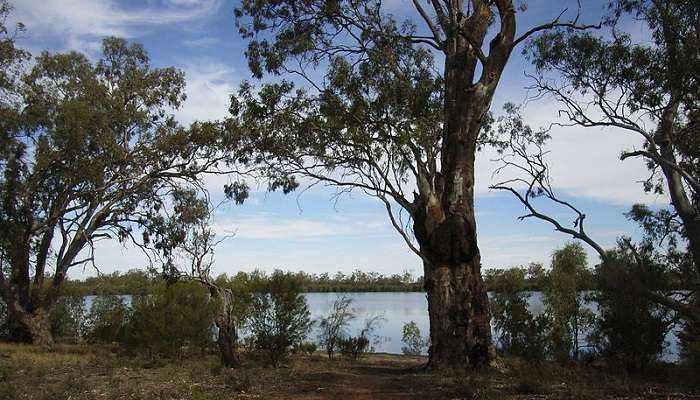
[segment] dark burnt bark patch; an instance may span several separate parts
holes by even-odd
[[[429,247],[431,258],[435,263],[446,263],[457,266],[461,263],[470,261],[474,258],[477,249],[475,233],[468,222],[462,219],[456,217],[447,219],[436,228],[429,237]]]

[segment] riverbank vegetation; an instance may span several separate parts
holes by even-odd
[[[629,371],[643,371],[658,363],[667,344],[665,339],[670,330],[679,327],[673,314],[642,296],[638,296],[642,282],[632,278],[637,275],[627,253],[619,253],[617,264],[606,264],[591,271],[587,266],[587,257],[580,244],[571,243],[554,252],[549,268],[512,269],[502,270],[491,277],[493,293],[490,299],[497,350],[502,355],[519,358],[528,363],[555,362],[562,363],[603,363]],[[115,343],[128,352],[157,356],[171,356],[186,348],[206,349],[214,343],[212,329],[217,313],[219,299],[211,296],[207,288],[199,282],[185,278],[179,280],[150,278],[141,274],[150,287],[145,293],[128,297],[103,292],[91,298],[91,305],[85,310],[85,296],[61,296],[50,314],[51,333],[54,337],[76,343]],[[356,360],[372,350],[374,329],[381,324],[381,318],[369,318],[359,332],[349,332],[350,321],[356,318],[350,298],[339,295],[327,315],[315,321],[311,321],[303,290],[303,275],[277,271],[269,275],[259,272],[249,274],[241,273],[231,278],[222,275],[214,281],[217,286],[231,295],[230,316],[234,350],[240,346],[269,361],[272,366],[280,365],[293,352],[325,351],[331,360],[336,353]],[[407,354],[425,354],[431,340],[422,334],[414,323],[404,326],[404,346]],[[535,315],[527,303],[532,293],[526,290],[528,273],[540,285],[543,310]],[[684,351],[677,362],[693,365],[698,356],[689,340],[680,336]],[[12,339],[12,317],[6,311],[0,317],[0,334]],[[658,286],[660,277],[652,276],[648,282]],[[318,326],[318,337],[312,337],[311,331],[313,325]],[[592,281],[595,291],[585,290]]]
[[[429,34],[417,36],[413,22],[399,23],[375,1],[242,1],[233,13],[254,76],[294,73],[316,90],[297,89],[291,81],[240,84],[224,120],[179,124],[173,114],[185,101],[185,74],[173,67],[154,68],[143,46],[115,37],[104,38],[100,55],[93,58],[77,52],[31,54],[15,45],[25,26],[5,27],[12,6],[0,0],[0,336],[5,340],[34,345],[0,344],[0,398],[322,398],[489,398],[528,397],[577,398],[698,396],[697,372],[700,367],[700,243],[698,143],[698,2],[610,1],[611,16],[601,26],[557,19],[516,36],[516,9],[510,0],[413,3]],[[206,174],[227,175],[226,199],[239,204],[249,196],[249,182],[268,183],[268,190],[294,191],[302,179],[337,188],[341,193],[355,189],[379,200],[407,247],[423,260],[423,277],[404,274],[254,272],[212,276],[216,240],[210,224],[214,208],[205,183]],[[553,190],[543,149],[549,133],[529,128],[515,105],[507,104],[501,118],[490,113],[490,104],[513,49],[522,42],[535,65],[538,91],[557,97],[572,125],[612,127],[640,134],[644,149],[623,153],[622,158],[644,157],[651,171],[643,190],[671,195],[668,209],[634,205],[626,216],[641,226],[641,239],[620,236],[615,246],[605,249],[584,230],[585,214]],[[538,218],[578,240],[554,251],[549,264],[482,272],[474,206],[475,153],[488,145],[496,148],[504,165],[499,174],[514,169],[527,175],[492,186],[513,194],[528,210],[521,219]],[[348,299],[339,298],[327,316],[312,320],[303,292],[422,291],[426,293],[429,333],[408,322],[403,329],[405,356],[372,355],[373,332],[382,317],[369,318],[358,332],[349,332],[349,322],[356,317]],[[75,267],[94,266],[98,241],[129,242],[149,256],[151,269],[71,281],[66,278]],[[645,21],[652,42],[637,45],[622,31],[621,16]],[[672,330],[679,338],[682,350],[677,365],[662,362],[665,339]],[[539,210],[542,201],[551,201],[574,216],[572,228]],[[542,292],[543,312],[534,314],[527,306],[533,289]],[[591,269],[581,242],[596,250],[599,259]],[[588,115],[589,106],[597,107],[604,119]],[[612,36],[589,33],[604,26]],[[550,86],[552,71],[563,86]],[[442,75],[435,60],[446,60]],[[310,337],[315,324],[321,334]]]

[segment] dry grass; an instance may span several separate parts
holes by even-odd
[[[177,360],[166,360],[135,357],[122,354],[117,349],[103,346],[57,345],[50,349],[24,345],[0,344],[0,400],[29,399],[73,400],[92,399],[290,399],[532,399],[591,399],[614,398],[639,399],[700,399],[700,380],[678,367],[664,365],[644,376],[629,376],[609,371],[573,366],[566,369],[550,363],[536,368],[511,360],[501,361],[500,367],[476,373],[460,371],[423,371],[424,358],[376,354],[354,363],[339,360],[329,361],[319,353],[311,356],[297,356],[280,368],[265,367],[252,357],[245,357],[245,367],[237,369],[221,369],[215,354],[190,353]]]

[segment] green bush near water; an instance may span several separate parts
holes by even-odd
[[[139,352],[143,351],[149,354],[176,355],[184,345],[203,348],[212,344],[213,338],[212,329],[216,307],[204,286],[196,282],[178,282],[173,284],[158,286],[152,295],[134,297],[132,301],[133,312],[125,329],[124,343],[129,350]]]

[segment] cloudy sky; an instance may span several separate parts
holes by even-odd
[[[229,96],[242,80],[251,79],[243,53],[245,44],[236,33],[233,16],[236,0],[15,0],[12,21],[21,21],[28,27],[19,44],[36,54],[45,49],[52,51],[79,50],[97,59],[102,37],[113,35],[142,43],[149,52],[154,66],[176,66],[186,72],[188,100],[175,114],[182,123],[226,117]],[[217,248],[216,272],[234,273],[243,270],[278,268],[311,272],[348,272],[356,268],[384,273],[396,273],[406,270],[422,272],[420,260],[409,250],[390,225],[382,204],[359,193],[333,199],[332,190],[316,187],[304,192],[287,195],[255,191],[244,206],[225,204],[216,211],[214,223],[218,231],[236,234]],[[613,245],[617,236],[624,234],[638,235],[637,229],[622,215],[634,202],[664,204],[666,199],[644,194],[638,181],[646,178],[646,168],[637,160],[619,161],[620,151],[640,145],[637,138],[623,132],[562,128],[552,130],[548,159],[557,191],[586,211],[589,234],[605,245]],[[478,154],[476,199],[478,232],[483,264],[487,268],[520,265],[535,261],[548,263],[551,252],[569,240],[542,222],[516,219],[523,213],[522,205],[507,195],[488,190],[496,164],[492,152]],[[493,110],[498,111],[505,102],[526,103],[530,81],[525,75],[533,69],[516,49],[505,72],[493,103]],[[96,260],[102,272],[142,267],[146,262],[139,252],[115,243],[102,243]],[[529,0],[527,11],[519,16],[518,32],[552,19],[568,6],[570,11],[576,9],[576,1]],[[532,126],[544,126],[556,120],[558,107],[550,98],[526,104],[524,115]],[[583,1],[582,21],[597,22],[605,11],[600,0]],[[388,11],[402,18],[413,7],[410,0],[391,0],[386,2]],[[630,23],[627,28],[634,37],[644,39],[647,35],[643,27]],[[213,193],[220,194],[225,181],[218,179],[208,182]],[[73,277],[93,275],[94,271],[88,268],[71,272]],[[574,219],[551,209],[566,221]],[[591,263],[598,261],[591,252]]]

